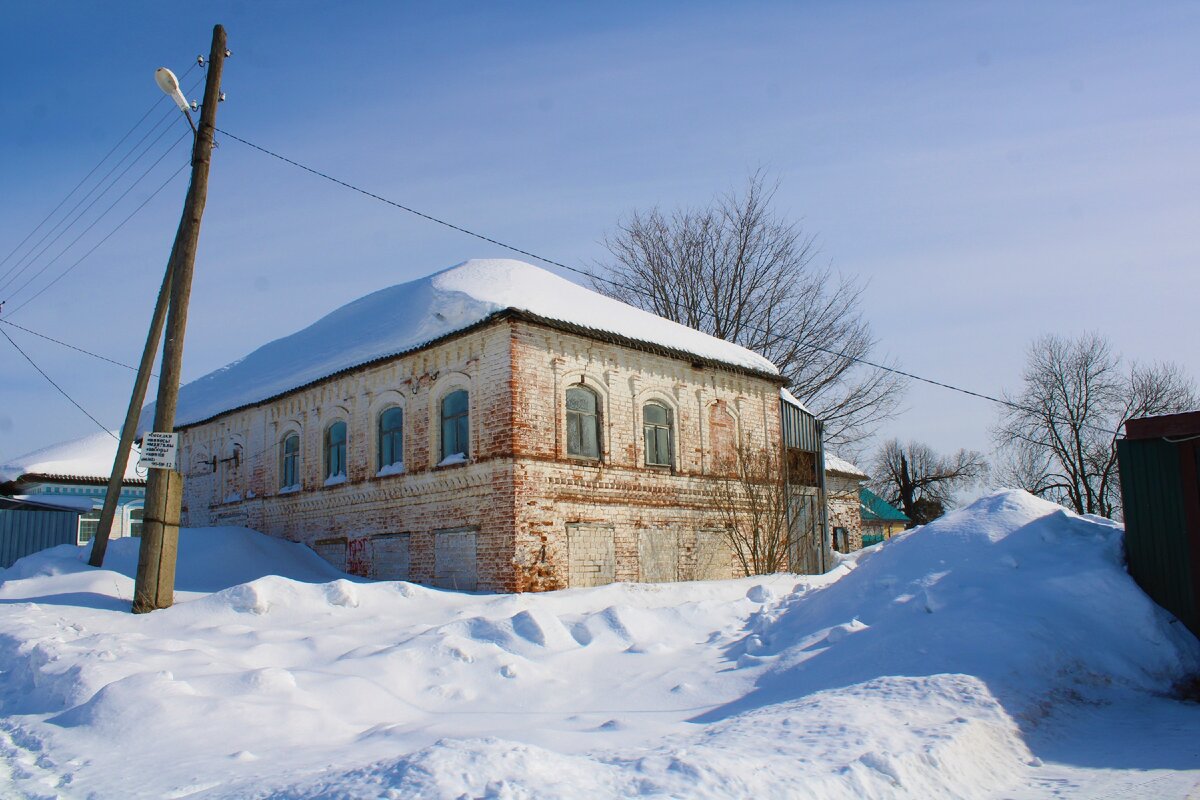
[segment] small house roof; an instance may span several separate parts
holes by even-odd
[[[611,337],[622,343],[634,343],[666,353],[677,354],[782,381],[775,365],[757,353],[610,298],[535,266],[511,259],[471,260],[423,278],[376,291],[335,310],[303,329],[264,345],[243,358],[181,387],[176,416],[177,428],[199,423],[233,410],[253,406],[353,368],[420,349],[450,335],[470,329],[505,314],[590,335]],[[144,408],[138,431],[144,431],[153,417],[153,404]]]
[[[825,470],[826,474],[834,474],[866,480],[869,476],[854,464],[841,458],[834,454],[827,451],[825,453]]]
[[[65,513],[83,514],[84,510],[80,507],[41,502],[24,496],[10,497],[0,496],[0,510],[11,511],[47,511]]]
[[[866,487],[860,487],[861,518],[865,521],[878,521],[908,523],[911,519],[901,511],[893,506]]]
[[[111,473],[117,449],[116,433],[98,432],[88,436],[51,445],[18,457],[0,465],[0,483],[20,480],[56,482],[106,483]],[[144,478],[137,474],[137,453],[133,452],[124,474],[124,483],[140,485],[145,483]]]

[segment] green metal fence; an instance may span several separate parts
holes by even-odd
[[[1197,532],[1189,530],[1195,523],[1190,517],[1200,491],[1196,477],[1200,464],[1195,441],[1174,441],[1169,438],[1120,439],[1117,445],[1126,530],[1125,542],[1130,574],[1151,598],[1176,616],[1200,637],[1200,606],[1197,581],[1200,575],[1196,565],[1200,559],[1196,542]]]

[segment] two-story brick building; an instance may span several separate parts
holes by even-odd
[[[714,507],[716,482],[728,477],[741,449],[781,448],[781,378],[773,364],[754,353],[605,297],[536,267],[511,260],[474,261],[370,295],[181,389],[177,422],[184,468],[184,525],[230,523],[307,543],[333,563],[359,574],[465,589],[515,591],[596,585],[619,580],[663,581],[733,577],[735,568],[722,514]]]

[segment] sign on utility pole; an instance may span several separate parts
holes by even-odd
[[[178,470],[178,445],[179,433],[148,432],[144,435],[141,450],[141,455],[138,465],[140,468]]]
[[[227,54],[225,29],[217,24],[214,29],[203,102],[192,154],[192,176],[169,267],[171,289],[165,341],[152,431],[173,433],[189,299],[201,221],[205,205],[223,63]],[[144,509],[143,527],[132,611],[139,614],[173,605],[175,572],[182,498],[182,476],[176,467],[150,470]]]

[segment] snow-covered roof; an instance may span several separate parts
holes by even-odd
[[[494,314],[510,309],[539,317],[753,371],[777,376],[779,370],[767,359],[747,349],[668,320],[600,294],[531,264],[509,259],[470,260],[427,277],[374,292],[337,309],[306,328],[265,345],[241,359],[185,385],[180,391],[175,424],[182,426],[204,421],[227,411],[252,405],[353,367],[412,350],[483,321]],[[141,430],[152,420],[152,405],[143,410]]]
[[[116,432],[111,435],[103,431],[85,437],[56,444],[31,452],[0,465],[0,482],[14,481],[24,475],[39,475],[59,478],[107,481],[111,472],[117,448]],[[140,481],[144,478],[138,475],[136,468],[138,456],[136,451],[131,453],[124,477],[126,481]]]
[[[825,469],[826,473],[835,473],[865,479],[869,476],[855,465],[850,462],[840,458],[834,454],[826,451],[824,456],[825,460]]]
[[[89,496],[61,495],[41,493],[33,494],[18,494],[13,496],[13,500],[25,502],[42,506],[74,511],[87,512],[93,510],[95,501]]]

